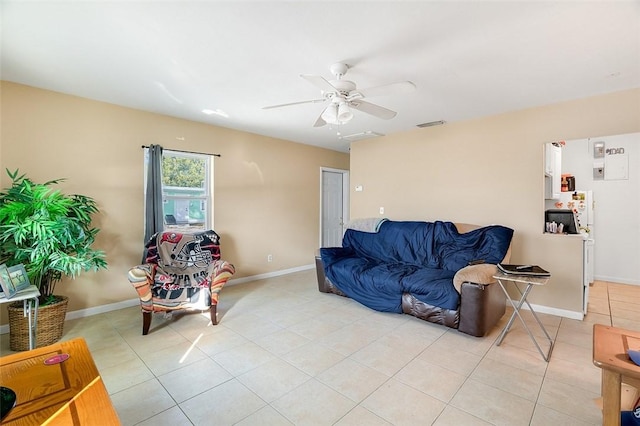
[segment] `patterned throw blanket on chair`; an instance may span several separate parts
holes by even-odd
[[[215,261],[220,259],[219,237],[212,229],[198,233],[186,234],[170,232],[161,232],[154,235],[146,245],[146,263],[157,265],[154,278],[155,284],[166,290],[174,290],[191,287],[200,288],[210,286],[210,279],[212,270],[215,266]]]

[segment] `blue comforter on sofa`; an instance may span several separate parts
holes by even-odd
[[[364,232],[347,229],[343,239],[343,248],[322,248],[320,252],[327,277],[337,287],[349,297],[375,310],[402,313],[401,302],[403,293],[411,293],[419,300],[431,305],[456,311],[459,303],[459,294],[453,286],[453,278],[457,271],[476,260],[497,264],[503,259],[509,247],[513,233],[512,229],[497,225],[487,226],[460,235],[452,222],[412,222],[384,221],[377,232]]]

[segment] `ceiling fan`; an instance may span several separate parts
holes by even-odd
[[[363,100],[365,98],[411,92],[416,88],[415,84],[409,81],[397,82],[365,89],[357,89],[356,84],[343,78],[350,66],[343,63],[336,63],[330,66],[330,70],[336,79],[329,81],[318,75],[301,74],[300,76],[321,90],[322,98],[288,103],[263,107],[263,109],[270,109],[309,103],[329,103],[322,112],[316,121],[313,127],[319,127],[329,124],[336,125],[345,124],[353,118],[352,108],[353,109],[387,120],[396,116],[397,112]]]

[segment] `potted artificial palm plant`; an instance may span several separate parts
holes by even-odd
[[[0,264],[4,263],[8,266],[23,264],[31,283],[37,286],[41,294],[38,314],[36,347],[43,346],[56,342],[61,339],[68,298],[54,293],[56,284],[65,276],[74,278],[83,271],[97,270],[107,267],[104,251],[91,248],[100,229],[91,226],[92,215],[99,212],[95,200],[83,195],[67,195],[52,187],[64,179],[59,179],[37,184],[23,175],[6,170],[12,181],[11,186],[0,191]],[[21,301],[8,306],[9,311],[11,350],[28,350],[28,323],[23,317]]]

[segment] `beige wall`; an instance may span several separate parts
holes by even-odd
[[[68,179],[62,186],[64,191],[89,195],[96,199],[102,212],[95,221],[101,229],[96,246],[106,251],[109,270],[84,274],[74,281],[60,283],[56,293],[71,296],[69,311],[104,305],[134,298],[135,292],[126,279],[127,269],[139,262],[143,241],[143,151],[140,145],[159,144],[165,148],[222,154],[215,161],[215,230],[220,234],[223,258],[235,264],[238,278],[312,264],[319,239],[320,167],[349,168],[348,154],[131,109],[6,82],[1,82],[1,126],[0,159],[2,188],[10,184],[4,170],[18,168],[34,180],[41,181],[63,177]],[[6,310],[2,309],[1,323],[6,323]],[[273,254],[273,263],[267,263],[267,254]]]
[[[351,150],[351,218],[379,216],[379,207],[385,207],[385,217],[398,220],[447,220],[484,225],[498,223],[516,229],[512,262],[539,264],[552,272],[552,279],[547,287],[534,290],[530,299],[534,303],[557,310],[581,311],[581,238],[543,235],[544,207],[543,180],[543,143],[547,142],[636,132],[640,131],[640,89],[622,92],[445,125],[440,127],[425,128],[353,143]],[[363,192],[354,192],[355,185],[363,185]]]

